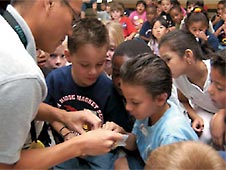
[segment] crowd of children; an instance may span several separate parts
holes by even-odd
[[[188,0],[184,9],[178,0],[138,0],[133,11],[127,14],[123,3],[112,1],[91,1],[83,1],[81,19],[73,25],[73,33],[51,54],[46,53],[40,49],[37,49],[37,64],[44,73],[48,92],[43,104],[55,107],[69,112],[74,111],[81,112],[85,110],[90,111],[100,119],[102,129],[123,134],[124,141],[115,141],[110,152],[102,155],[87,155],[76,157],[56,165],[52,169],[89,169],[93,170],[118,169],[162,169],[167,168],[178,169],[195,169],[199,168],[220,169],[226,166],[226,114],[226,0],[220,0],[217,5],[217,14],[210,19],[203,0]],[[60,144],[82,134],[60,122],[54,121],[52,122],[45,122],[46,130],[51,130],[55,144]],[[88,122],[82,127],[86,132],[94,130]],[[96,17],[86,16],[87,8],[91,8]],[[198,156],[192,157],[197,153],[204,161],[199,161]],[[43,138],[43,143],[48,139]]]
[[[125,13],[125,8],[122,3],[114,2],[97,2],[102,11],[106,11],[108,5],[107,15],[104,19],[97,16],[98,20],[93,18],[85,17],[75,26],[72,37],[69,38],[68,47],[65,51],[65,55],[72,65],[55,70],[47,77],[48,95],[45,102],[68,111],[88,109],[93,111],[102,119],[103,129],[114,131],[127,135],[125,142],[122,146],[105,155],[90,157],[83,157],[75,158],[58,165],[53,168],[92,169],[147,169],[161,168],[170,166],[180,168],[216,168],[224,166],[225,152],[216,153],[216,150],[224,150],[225,145],[225,100],[226,96],[225,89],[225,63],[226,53],[224,49],[224,24],[226,12],[226,2],[222,0],[218,3],[217,15],[210,20],[207,12],[204,8],[204,1],[195,0],[188,0],[186,4],[186,11],[181,5],[179,1],[164,0],[158,1],[144,1],[140,0],[136,2],[135,10],[129,13]],[[51,125],[54,129],[53,134],[57,144],[80,134],[54,121]],[[191,164],[195,160],[191,155],[202,145],[204,156],[209,149],[219,164],[205,163],[211,160],[211,156],[207,157],[207,161],[196,165]],[[176,152],[184,154],[190,159],[185,166],[178,160],[175,164],[177,157]],[[170,156],[162,159],[162,153]],[[186,148],[192,146],[189,153]],[[92,27],[88,27],[88,23],[92,23]],[[105,37],[108,30],[109,38]],[[175,152],[172,156],[169,151]],[[105,160],[104,164],[100,163]]]
[[[119,59],[118,56],[122,57],[127,53],[122,52],[131,46],[129,40],[133,39],[147,45],[156,56],[160,56],[167,64],[171,70],[173,83],[172,87],[178,90],[171,90],[173,96],[178,96],[180,110],[190,123],[194,131],[198,136],[200,141],[205,143],[219,150],[224,150],[225,138],[224,140],[225,128],[225,124],[223,121],[225,116],[225,100],[221,98],[221,103],[224,107],[217,107],[216,102],[210,95],[210,86],[212,89],[211,66],[211,59],[218,52],[222,51],[226,46],[225,33],[226,28],[225,26],[226,0],[221,0],[216,4],[217,8],[217,14],[211,18],[208,14],[207,7],[202,0],[188,0],[184,9],[178,0],[163,0],[157,1],[153,0],[145,1],[139,0],[134,7],[135,10],[125,14],[125,9],[122,3],[110,2],[110,14],[112,18],[110,22],[119,22],[123,28],[124,34],[124,41],[128,41],[128,44],[124,43],[118,46],[121,52],[117,54],[117,47],[112,62],[112,80],[116,83],[116,87],[125,102],[126,109],[136,120],[131,134],[136,134],[136,142],[142,161],[146,162],[149,154],[152,149],[153,141],[148,138],[149,134],[149,128],[155,128],[151,126],[153,122],[152,116],[148,115],[149,109],[143,111],[147,117],[147,126],[143,124],[144,128],[137,124],[140,120],[144,121],[146,117],[139,117],[143,113],[138,109],[142,102],[140,94],[144,99],[145,95],[139,87],[146,86],[141,83],[144,78],[148,82],[148,76],[146,75],[146,79],[132,70],[133,66],[135,67],[143,57],[151,63],[153,56],[141,55],[136,59],[131,60],[129,65],[124,58]],[[130,156],[127,155],[126,159],[118,158],[116,169],[122,168],[127,169],[138,168],[133,162]],[[143,60],[143,64],[137,65],[136,71],[142,68],[145,69],[147,63]],[[130,134],[125,147],[129,149],[132,144]],[[225,95],[225,81],[219,88],[223,90],[222,95]],[[126,57],[133,58],[138,55],[135,51]],[[136,127],[143,134],[142,141],[137,133]],[[123,66],[125,70],[120,73],[120,68],[125,61],[128,65]],[[149,79],[153,73],[149,70]],[[139,49],[132,46],[130,50]],[[155,99],[152,93],[150,93],[154,101]],[[144,140],[147,144],[140,144]],[[144,70],[138,72],[144,74]],[[155,146],[159,147],[161,144],[159,143]],[[141,113],[138,117],[134,115]],[[169,98],[164,99],[169,102]],[[170,108],[174,105],[170,103]],[[156,136],[150,132],[151,136]],[[194,136],[191,140],[196,140]],[[138,75],[139,80],[135,79]],[[180,138],[176,137],[179,142]],[[129,133],[124,131],[121,133]]]

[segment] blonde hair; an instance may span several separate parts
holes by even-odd
[[[115,47],[116,47],[124,41],[124,38],[123,29],[120,23],[112,21],[109,22],[105,24],[107,29],[109,33],[109,36],[110,40],[113,40],[115,45]]]
[[[198,169],[205,169],[218,170],[223,169],[226,167],[226,163],[224,161],[217,152],[216,150],[204,143],[193,141],[186,141],[184,142],[179,142],[163,146],[160,147],[156,149],[150,154],[145,166],[145,170],[154,170],[158,169],[165,170],[165,169],[170,170],[182,170],[187,169],[191,170]]]

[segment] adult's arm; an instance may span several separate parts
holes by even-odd
[[[8,164],[0,163],[0,169],[47,169],[55,165],[77,156],[96,155],[103,154],[109,152],[116,141],[122,140],[122,135],[118,133],[112,131],[101,129],[90,131],[82,135],[73,138],[60,144],[54,146],[41,149],[36,149],[22,150],[21,152],[20,159],[14,164]]]

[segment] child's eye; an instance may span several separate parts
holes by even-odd
[[[50,54],[50,57],[53,58],[57,58],[57,55],[55,54]]]
[[[170,62],[171,58],[163,58],[163,59],[166,63]]]
[[[113,47],[108,49],[110,50],[108,51],[110,51],[114,52],[115,50],[115,48]]]
[[[217,87],[217,90],[223,92],[221,91],[225,91],[225,88],[223,88]]]
[[[221,92],[226,90],[226,88],[225,87],[220,85],[216,85],[217,90]]]
[[[97,66],[99,67],[103,66],[104,63],[98,63]]]
[[[60,57],[63,59],[64,57],[65,59],[65,55],[63,53]]]
[[[134,105],[139,105],[140,103],[136,101],[135,101],[130,102]]]
[[[218,84],[211,80],[210,81],[212,85],[214,85],[217,90],[221,92],[226,90],[226,88],[225,87]]]
[[[81,64],[82,67],[88,67],[90,65],[88,64]]]

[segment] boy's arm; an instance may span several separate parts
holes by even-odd
[[[125,38],[125,41],[130,40],[132,40],[136,34],[136,32],[132,32],[130,35]]]
[[[139,35],[139,37],[145,41],[148,41],[146,42],[150,41],[151,38],[148,38],[142,35]]]
[[[217,13],[217,16],[216,14],[213,20],[214,21],[211,21],[213,25],[217,24],[221,19],[221,15],[220,17]]]
[[[226,114],[226,110],[224,109],[219,110],[217,113],[216,112],[213,116],[210,123],[210,129],[212,137],[212,140],[217,150],[218,149],[223,149],[224,147],[224,140],[225,130],[225,126],[226,126],[224,121],[225,119]]]
[[[125,40],[125,41],[128,40],[132,40],[136,34],[137,32],[137,31],[131,20],[128,18],[127,22],[125,23],[127,23],[127,27],[129,34],[130,35],[126,37]]]
[[[69,128],[73,130],[77,131],[81,134],[85,132],[83,129],[83,125],[88,123],[90,125],[91,129],[95,129],[100,127],[101,125],[101,120],[89,110],[78,111],[68,112],[64,110],[56,108],[52,106],[45,103],[41,103],[39,107],[38,113],[36,117],[36,119],[50,122],[51,123],[55,121],[61,122]]]
[[[133,151],[137,149],[136,138],[136,136],[132,133],[127,133],[128,137],[126,141],[126,146],[123,146],[128,150]]]

